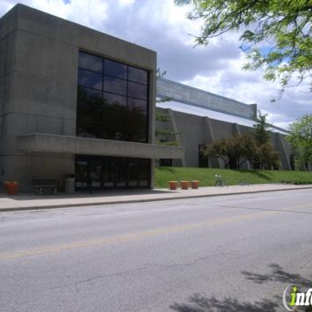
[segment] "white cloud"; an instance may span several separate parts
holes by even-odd
[[[278,83],[263,81],[261,71],[253,72],[246,72],[241,69],[244,62],[244,54],[239,48],[239,34],[226,34],[211,41],[208,47],[194,47],[194,38],[190,35],[199,35],[201,23],[197,21],[191,21],[186,18],[187,8],[174,6],[173,0],[160,1],[150,0],[77,0],[66,1],[62,0],[1,0],[0,17],[19,2],[49,13],[124,39],[157,51],[158,55],[158,66],[167,72],[166,78],[189,84],[202,89],[247,103],[257,103],[261,112],[269,114],[269,118],[275,125],[284,126],[298,117],[305,113],[312,113],[312,107],[310,103],[311,94],[306,92],[309,87],[305,85],[287,90],[280,101],[272,103],[272,99],[278,97],[279,87]]]
[[[136,0],[118,0],[118,2],[121,6],[130,5],[136,2],[134,1]]]

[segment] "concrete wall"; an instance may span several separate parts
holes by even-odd
[[[197,116],[179,112],[172,110],[172,114],[180,136],[180,144],[185,150],[185,166],[192,167],[198,167],[199,165],[198,144],[207,144],[212,142],[216,139],[229,138],[236,134],[244,134],[251,130],[249,127],[227,122],[212,119],[205,117]],[[278,133],[271,133],[271,144],[279,153],[282,165],[280,169],[287,170],[291,170],[289,159],[290,157],[290,147],[286,142],[284,136]],[[209,167],[222,167],[223,163],[215,159],[209,159]],[[251,169],[250,165],[247,161],[242,167],[244,169]],[[160,112],[166,111],[164,109],[158,108],[156,109]],[[180,165],[176,160],[173,165]],[[158,125],[162,130],[162,124],[160,123]]]
[[[205,141],[205,134],[203,130],[204,122],[203,118],[198,119],[198,116],[190,115],[173,111],[174,117],[178,130],[180,134],[181,144],[185,149],[185,166],[198,167],[198,150],[199,144],[203,144]]]
[[[62,175],[69,173],[74,173],[74,155],[66,154],[26,153],[17,148],[17,136],[32,133],[44,133],[69,136],[75,136],[76,126],[77,81],[78,61],[78,54],[79,50],[89,51],[95,54],[149,70],[150,74],[150,117],[149,143],[154,142],[154,130],[156,67],[156,53],[149,50],[90,29],[41,12],[22,5],[17,5],[0,20],[0,180],[19,180],[22,190],[30,190],[30,180],[35,177],[58,178]]]

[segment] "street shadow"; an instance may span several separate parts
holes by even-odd
[[[171,310],[179,312],[238,312],[236,311],[245,312],[276,312],[281,310],[281,298],[275,295],[273,298],[255,302],[241,301],[235,298],[227,297],[220,299],[214,296],[206,297],[200,294],[194,294],[188,298],[187,303],[175,303],[169,306]],[[278,282],[287,285],[293,283],[300,287],[307,288],[312,287],[312,276],[306,278],[297,273],[287,272],[279,265],[274,263],[269,265],[270,271],[268,274],[261,274],[252,272],[244,271],[241,272],[247,280],[252,281],[257,284],[262,284],[270,282]],[[312,307],[306,307],[305,309],[300,311],[312,312]],[[283,289],[283,285],[281,289]]]
[[[312,274],[308,278],[304,277],[297,273],[293,273],[285,271],[281,266],[275,263],[273,263],[268,266],[271,270],[271,272],[267,274],[260,274],[252,272],[244,271],[240,272],[246,277],[246,279],[255,282],[253,283],[261,284],[269,282],[277,282],[281,283],[285,285],[294,284],[300,289],[305,290],[312,287]],[[300,312],[301,311],[308,312],[312,312],[312,306],[301,308]],[[298,310],[294,310],[299,312],[299,307]]]
[[[195,294],[189,298],[187,303],[183,304],[174,303],[174,304],[170,306],[171,310],[179,312],[239,312],[264,312],[262,311],[271,312],[277,312],[278,303],[271,300],[265,300],[251,303],[249,302],[241,301],[241,302],[236,299],[228,297],[220,300],[213,296],[207,298],[199,294]]]
[[[271,270],[271,272],[267,274],[260,274],[252,272],[244,271],[240,272],[246,277],[246,279],[254,282],[258,284],[262,284],[268,282],[278,282],[288,284],[293,283],[299,286],[304,287],[308,287],[308,288],[312,287],[312,276],[308,278],[303,277],[300,274],[287,272],[279,265],[274,263],[268,266]]]

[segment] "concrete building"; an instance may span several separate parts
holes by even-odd
[[[170,133],[157,137],[161,141],[169,140],[173,141],[185,148],[184,158],[180,159],[164,159],[160,161],[160,165],[186,166],[193,167],[213,167],[220,168],[224,164],[218,159],[204,159],[200,151],[202,147],[216,139],[225,138],[229,138],[236,134],[243,134],[251,130],[256,122],[257,112],[257,104],[252,104],[248,105],[228,98],[211,93],[163,78],[158,78],[157,83],[157,98],[168,98],[171,100],[166,102],[157,103],[157,109],[159,113],[169,116],[167,122],[158,122],[157,127]],[[292,170],[290,159],[291,155],[290,147],[285,140],[286,131],[277,127],[272,126],[270,129],[272,146],[279,152],[281,163],[281,169],[286,170]],[[244,169],[252,169],[251,165],[247,162]]]
[[[86,189],[91,182],[93,188],[122,188],[126,187],[143,188],[153,187],[153,171],[155,158],[183,159],[183,148],[158,146],[155,139],[156,52],[147,49],[19,4],[0,19],[0,181],[17,180],[22,191],[30,191],[32,178],[51,178],[58,179],[67,175],[75,174],[75,189]]]

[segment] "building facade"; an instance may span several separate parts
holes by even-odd
[[[157,140],[164,141],[175,142],[175,144],[183,146],[185,150],[184,156],[180,159],[164,159],[160,161],[161,165],[185,166],[194,167],[207,167],[222,168],[224,165],[220,159],[211,158],[207,159],[203,158],[201,151],[203,146],[212,142],[217,139],[229,138],[237,134],[244,134],[251,130],[256,122],[257,112],[257,104],[247,104],[195,88],[163,78],[158,78],[157,83],[157,98],[169,100],[157,103],[157,107],[158,113],[168,117],[166,122],[158,121],[157,124],[158,129],[166,130],[165,135],[159,136]],[[279,154],[281,162],[280,170],[293,170],[291,162],[291,151],[290,147],[285,140],[287,133],[285,130],[273,126],[269,128],[272,146]],[[252,169],[251,163],[246,162],[243,169]]]
[[[153,188],[154,158],[182,158],[184,148],[157,146],[155,140],[156,52],[147,49],[19,4],[0,19],[0,181],[17,180],[22,191],[31,191],[31,179],[40,178],[59,179],[65,176],[75,175],[75,189],[86,189],[91,182],[93,189],[121,188]]]

